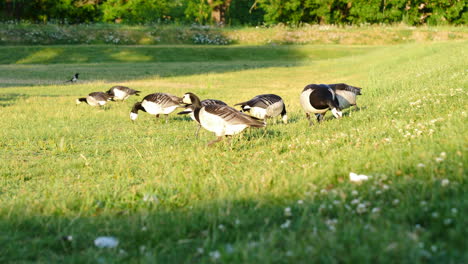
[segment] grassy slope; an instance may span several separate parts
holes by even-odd
[[[0,118],[4,120],[0,134],[0,227],[1,261],[13,260],[82,262],[88,261],[118,262],[131,260],[167,262],[215,262],[214,252],[219,250],[221,262],[393,262],[468,262],[464,246],[467,234],[466,155],[466,67],[467,55],[466,42],[454,42],[365,48],[302,46],[245,48],[247,52],[229,48],[218,48],[231,55],[227,59],[209,47],[201,49],[212,56],[210,61],[200,61],[196,56],[184,61],[184,53],[175,48],[168,57],[177,56],[174,63],[159,60],[119,62],[106,55],[106,47],[82,48],[82,55],[91,58],[86,64],[61,64],[59,58],[44,62],[53,64],[0,65]],[[205,130],[197,141],[193,136],[195,123],[174,115],[167,125],[142,112],[134,125],[128,120],[129,108],[139,97],[101,111],[84,105],[74,107],[74,99],[91,91],[104,90],[114,84],[114,79],[146,93],[162,91],[180,95],[189,90],[203,97],[218,98],[232,104],[266,92],[277,93],[286,100],[291,123],[272,125],[265,130],[251,130],[229,142],[207,148],[205,144],[215,136]],[[329,117],[321,126],[309,127],[299,106],[298,95],[306,83],[345,82],[363,87],[363,95],[358,99],[362,110],[348,114],[341,121]],[[100,250],[94,247],[93,239],[100,235],[111,235],[120,238],[119,250]],[[347,177],[350,171],[374,176],[372,180],[360,185],[350,184]],[[10,56],[2,55],[2,62],[19,62],[17,55],[27,49],[36,50],[41,48],[1,47],[10,50]],[[61,81],[78,69],[82,74],[84,81],[76,85],[62,85]],[[74,235],[71,243],[60,240],[63,235]],[[366,205],[367,212],[357,213],[358,204]],[[296,54],[310,54],[309,58],[299,61]],[[145,197],[157,196],[158,202],[147,202]],[[148,54],[160,54],[157,48],[149,48]],[[273,49],[281,52],[259,52],[255,49]],[[319,57],[327,49],[331,59]],[[291,207],[292,216],[283,213],[286,207]],[[372,208],[380,208],[380,213],[371,213]],[[442,187],[443,178],[451,182]],[[41,58],[28,63],[41,63]]]

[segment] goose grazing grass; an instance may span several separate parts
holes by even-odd
[[[361,95],[361,89],[363,89],[359,87],[355,87],[344,83],[340,83],[336,84],[328,84],[329,87],[333,89],[335,93],[338,100],[339,106],[342,110],[343,110],[352,106],[355,106],[355,109],[357,109],[357,105],[356,100],[358,95]]]
[[[310,114],[315,114],[319,124],[322,121],[325,114],[330,109],[332,113],[338,119],[342,117],[342,113],[335,91],[329,85],[323,84],[308,84],[303,90],[300,96],[300,103],[302,107],[306,113],[306,116],[310,123],[310,125],[314,125],[310,117]]]
[[[258,95],[248,101],[243,102],[235,104],[235,106],[240,105],[243,112],[249,112],[253,116],[257,118],[266,120],[266,119],[275,117],[281,115],[284,123],[286,124],[288,119],[285,104],[281,97],[277,95],[273,94],[261,94],[263,95]]]
[[[193,121],[197,121],[195,118],[193,111],[194,106],[192,105],[194,104],[188,104],[190,105],[186,105],[185,110],[178,113],[178,115],[183,115],[188,114]],[[204,106],[217,104],[220,105],[227,105],[226,103],[220,100],[214,99],[204,99],[206,100],[202,100],[201,103],[202,107]],[[198,137],[199,129],[200,131],[201,126],[202,125],[198,124],[198,127],[195,133],[195,136]]]
[[[123,101],[127,99],[132,95],[140,96],[140,91],[135,90],[125,86],[113,86],[105,93],[109,94],[112,98],[112,100],[117,101],[115,100]]]
[[[132,121],[136,120],[138,116],[138,111],[141,110],[155,116],[158,118],[160,114],[164,114],[166,118],[165,122],[167,123],[168,115],[173,112],[176,108],[180,107],[181,98],[177,97],[177,96],[165,93],[154,93],[148,95],[144,97],[142,101],[135,103],[131,111],[130,116]]]
[[[184,95],[181,102],[192,105],[193,112],[195,119],[201,126],[207,130],[215,133],[218,138],[208,143],[209,146],[222,140],[224,136],[228,136],[238,134],[248,127],[255,127],[260,128],[266,126],[266,123],[258,119],[242,113],[235,109],[226,105],[213,104],[202,106],[200,99],[194,94],[189,92]]]
[[[110,100],[111,100],[111,95],[110,97],[107,93],[101,92],[94,92],[92,93],[91,93],[86,97],[76,99],[76,103],[77,105],[83,102],[87,103],[89,105],[94,106],[98,106],[102,107],[103,106]]]

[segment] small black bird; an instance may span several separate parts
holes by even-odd
[[[79,74],[80,73],[77,73],[69,80],[65,82],[70,82],[74,83],[77,82]]]

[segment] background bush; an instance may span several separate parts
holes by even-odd
[[[65,23],[112,22],[131,24],[167,23],[186,24],[213,24],[213,12],[223,7],[221,22],[231,25],[245,25],[276,24],[281,23],[291,25],[297,25],[302,23],[317,24],[327,24],[398,23],[402,22],[411,25],[418,25],[427,24],[431,25],[452,24],[458,25],[467,23],[468,17],[467,13],[468,5],[466,0],[433,0],[429,1],[419,0],[412,1],[404,0],[257,0],[112,0],[5,0],[0,2],[0,20],[24,20],[32,22],[42,22],[57,21]]]

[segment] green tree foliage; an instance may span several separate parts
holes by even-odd
[[[158,23],[172,21],[178,21],[182,18],[183,20],[183,12],[184,6],[183,1],[179,0],[176,1],[172,0],[107,0],[101,5],[102,15],[102,20],[106,22],[112,22],[110,21],[129,23],[129,24],[140,23],[149,23],[147,22]]]
[[[273,24],[282,23],[290,25],[297,25],[302,23],[321,24],[401,23],[412,25],[466,24],[468,20],[468,1],[464,0],[320,0],[2,0],[0,4],[0,20],[24,20],[38,22],[59,21],[72,23],[95,22],[120,22],[129,24],[142,23],[183,23],[243,25]]]
[[[265,11],[265,22],[270,24],[281,23],[285,23],[295,25],[301,23],[349,24],[372,23],[393,23],[404,22],[411,25],[419,25],[428,23],[432,25],[441,24],[466,24],[468,7],[467,1],[461,0],[435,0],[431,1],[423,0],[291,0],[287,1],[275,0],[259,0],[260,5]]]

